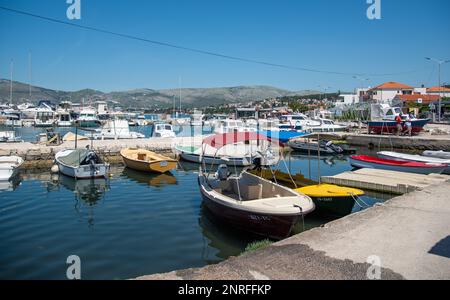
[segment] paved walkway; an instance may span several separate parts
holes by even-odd
[[[376,206],[360,213],[354,214],[326,225],[300,234],[253,253],[230,259],[218,264],[198,269],[192,269],[141,277],[137,279],[178,279],[199,280],[268,279],[367,279],[367,273],[376,274],[371,264],[367,263],[369,257],[376,256],[380,259],[382,268],[380,273],[381,279],[450,279],[450,187],[450,183],[446,182],[423,190],[401,196],[387,202],[381,206]]]

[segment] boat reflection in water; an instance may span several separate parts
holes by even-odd
[[[163,187],[169,185],[177,185],[177,178],[170,173],[158,174],[146,173],[127,168],[125,168],[122,174],[132,180],[141,184],[156,187]]]
[[[95,179],[76,180],[76,179],[63,175],[60,175],[58,179],[58,184],[71,191],[74,192],[75,198],[75,209],[77,213],[81,216],[83,215],[83,208],[87,207],[89,211],[87,216],[89,228],[94,226],[94,209],[96,205],[97,207],[99,201],[104,199],[106,193],[110,188],[109,184],[109,180],[103,178]]]
[[[229,226],[218,218],[214,217],[204,204],[202,204],[198,221],[203,235],[203,248],[201,254],[204,261],[208,264],[216,264],[232,256],[238,256],[244,251],[248,244],[258,240],[262,240],[263,238],[254,235]]]
[[[12,192],[16,190],[21,184],[22,183],[22,179],[21,175],[17,174],[8,180],[0,180],[0,192],[4,191],[5,192]]]

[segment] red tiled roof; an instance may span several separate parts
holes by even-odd
[[[440,93],[438,92],[445,93],[450,93],[450,88],[435,86],[434,87],[428,88],[427,91],[428,93],[432,92],[435,93]]]
[[[395,82],[387,82],[373,88],[372,90],[382,90],[387,89],[402,90],[410,90],[415,89],[412,87],[401,83]]]
[[[439,95],[426,95],[414,94],[412,95],[398,95],[394,98],[396,99],[407,102],[416,102],[420,99],[422,99],[423,102],[434,102],[439,100]]]

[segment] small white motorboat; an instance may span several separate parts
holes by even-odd
[[[187,162],[200,163],[203,161],[206,165],[217,165],[224,164],[229,166],[244,167],[253,165],[256,159],[260,159],[261,163],[259,164],[266,166],[275,165],[278,161],[279,157],[274,155],[273,152],[262,155],[257,150],[251,151],[247,145],[233,145],[234,150],[230,150],[230,146],[227,151],[221,151],[218,153],[209,149],[205,151],[200,147],[185,146],[179,146],[175,147],[176,154]]]
[[[438,158],[445,159],[450,159],[450,152],[440,151],[424,151],[423,154],[423,156]]]
[[[60,111],[58,112],[57,113],[57,119],[56,123],[58,127],[70,127],[73,125],[73,121],[71,116],[69,112],[65,111]]]
[[[152,136],[154,137],[171,138],[176,137],[176,135],[171,124],[163,123],[157,123],[159,124],[155,124],[154,127]]]
[[[97,133],[93,134],[93,138],[99,140],[108,140],[114,139],[112,140],[123,139],[134,139],[145,138],[145,135],[141,133],[135,132],[130,131],[129,126],[129,122],[126,120],[109,120]]]
[[[19,137],[16,137],[15,132],[13,131],[0,131],[0,143],[19,143],[24,141]]]
[[[0,181],[6,181],[13,177],[17,174],[18,168],[22,165],[24,161],[21,157],[15,156],[3,156],[1,157],[0,158]]]
[[[217,217],[240,229],[259,235],[275,239],[282,239],[288,237],[294,225],[305,215],[313,211],[315,206],[311,198],[305,195],[244,171],[239,175],[231,175],[226,165],[220,165],[215,175],[202,168],[199,174],[198,182],[203,200],[207,208]],[[271,142],[266,136],[255,133],[245,132],[232,134],[218,135],[207,138],[202,143],[218,149],[227,145],[250,141]]]
[[[419,162],[411,161],[402,161],[398,160],[386,159],[375,157],[363,155],[356,155],[350,157],[349,161],[351,165],[356,168],[368,168],[385,170],[423,174],[427,175],[430,174],[441,174],[447,168],[447,164],[435,164]]]
[[[104,162],[98,155],[94,150],[84,149],[77,149],[73,150],[65,150],[58,152],[55,156],[55,161],[59,168],[59,172],[67,176],[72,177],[79,179],[97,178],[108,177],[109,168],[109,164]]]
[[[382,151],[377,153],[378,157],[386,159],[402,161],[407,161],[420,162],[430,164],[443,164],[447,165],[447,170],[446,168],[443,173],[450,174],[450,159],[444,159],[440,158],[423,156],[419,155],[415,155],[393,152],[386,151]]]
[[[390,159],[404,161],[413,161],[426,163],[437,164],[445,164],[450,165],[450,158],[446,159],[416,155],[401,153],[385,151],[382,151],[377,153],[380,158]]]
[[[323,140],[317,141],[310,141],[305,138],[296,138],[291,140],[286,144],[290,147],[295,151],[301,152],[308,153],[316,154],[320,152],[321,155],[336,155],[344,153],[344,151],[339,145],[334,145],[332,141],[327,141]]]

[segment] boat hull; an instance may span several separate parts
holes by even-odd
[[[379,152],[378,155],[379,158],[401,161],[413,161],[418,162],[429,163],[446,164],[447,168],[442,172],[445,174],[450,174],[450,164],[448,160],[440,159],[432,157],[418,156],[419,155],[398,154],[398,155],[395,153],[391,154],[386,152]]]
[[[99,121],[87,121],[79,120],[75,122],[78,127],[85,128],[97,128],[101,126],[101,122]]]
[[[422,174],[428,175],[429,174],[435,173],[439,174],[443,172],[446,168],[441,166],[423,168],[425,167],[415,167],[396,165],[391,165],[375,163],[358,160],[350,158],[350,163],[353,167],[358,168],[368,168],[385,170],[402,172]]]
[[[6,181],[13,177],[17,174],[17,168],[9,167],[4,167],[0,166],[0,181]]]
[[[18,157],[0,157],[0,181],[7,181],[11,178],[16,176],[20,167],[23,163],[23,159],[22,159]]]
[[[252,161],[251,158],[246,157],[242,158],[230,158],[227,160],[222,160],[222,159],[209,156],[203,156],[203,157],[197,154],[185,152],[186,151],[179,151],[179,154],[182,159],[189,162],[200,163],[202,162],[202,158],[206,165],[218,165],[225,164],[229,166],[237,166],[239,167],[248,166],[252,165]]]
[[[424,150],[423,155],[427,157],[431,157],[443,159],[450,159],[450,152],[438,151],[425,151]]]
[[[35,122],[34,127],[39,128],[50,128],[54,126],[54,123],[36,123]]]
[[[227,206],[221,204],[209,198],[207,194],[201,192],[204,203],[208,210],[213,213],[214,216],[223,221],[240,230],[246,231],[260,236],[267,237],[278,240],[286,238],[289,236],[294,226],[299,220],[301,217],[300,215],[282,216],[277,216],[266,214],[260,214],[233,209]]]
[[[58,121],[57,124],[58,127],[70,127],[74,124],[72,122],[68,121]]]
[[[131,160],[123,156],[122,156],[125,164],[128,168],[139,171],[143,172],[160,173],[165,173],[170,171],[171,170],[176,169],[177,165],[176,161],[151,162],[141,162],[133,160]]]
[[[104,178],[108,178],[109,165],[96,165],[92,167],[88,165],[76,167],[67,166],[57,160],[56,161],[59,168],[59,172],[64,175],[78,179]]]
[[[394,121],[370,121],[372,122],[368,122],[369,132],[369,133],[380,134],[396,134],[397,132],[397,123]],[[411,122],[412,124],[412,134],[418,134],[423,130],[424,126],[428,124],[430,121],[430,119],[424,119],[422,120],[415,120]],[[402,123],[403,132],[407,131],[407,129],[405,125],[405,122]]]
[[[316,210],[312,213],[321,215],[341,217],[346,216],[352,213],[355,204],[355,200],[352,196],[342,197],[314,197],[310,196],[316,206]]]
[[[299,152],[306,153],[317,154],[320,152],[321,155],[334,155],[343,154],[343,149],[339,148],[340,152],[335,151],[331,148],[329,147],[325,147],[321,146],[320,149],[317,144],[304,142],[298,142],[292,141],[288,143],[288,146],[292,148],[294,151]]]

